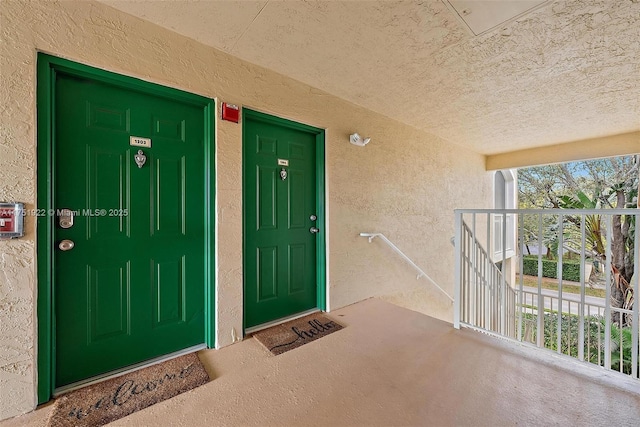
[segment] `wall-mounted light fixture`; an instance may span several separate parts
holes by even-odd
[[[359,146],[364,146],[368,144],[370,142],[371,138],[364,138],[364,139],[357,133],[355,133],[350,135],[350,143]]]

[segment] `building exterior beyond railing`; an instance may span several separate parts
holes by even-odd
[[[613,227],[621,217],[631,219],[632,228],[624,243],[633,258],[636,272],[639,264],[640,233],[634,232],[640,213],[639,209],[609,210],[578,210],[551,209],[547,210],[456,210],[454,327],[468,327],[520,342],[525,342],[636,378],[640,378],[639,350],[640,336],[639,327],[640,321],[638,304],[634,304],[633,295],[639,295],[637,272],[629,284],[626,304],[617,303],[611,297],[611,290],[621,286],[612,264]],[[538,249],[528,262],[537,262],[537,276],[524,275],[523,256],[531,245]],[[595,253],[590,233],[595,223],[605,245],[604,253]],[[543,256],[546,248],[556,248],[553,255],[557,263],[557,270],[550,272]],[[572,269],[576,276],[579,266],[579,280],[569,281],[564,276]]]

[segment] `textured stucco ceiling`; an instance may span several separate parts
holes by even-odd
[[[347,100],[484,154],[491,154],[640,130],[640,2],[636,0],[593,0],[551,1],[540,8],[481,36],[473,37],[442,1],[181,1],[101,0],[105,3],[246,60],[284,74]]]

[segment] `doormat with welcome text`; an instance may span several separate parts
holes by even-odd
[[[316,313],[279,325],[275,326],[259,332],[253,335],[262,345],[275,355],[280,354],[316,340],[322,337],[342,329],[342,325],[320,313]]]
[[[196,354],[192,353],[152,366],[70,392],[57,398],[47,424],[50,427],[85,426],[101,426],[159,402],[170,398],[209,382],[209,377]]]

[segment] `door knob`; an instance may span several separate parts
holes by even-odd
[[[65,239],[60,242],[58,246],[61,251],[68,251],[74,248],[75,245],[73,241]]]
[[[319,229],[315,227],[312,227],[309,229],[310,233],[315,234],[319,232],[320,231]]]

